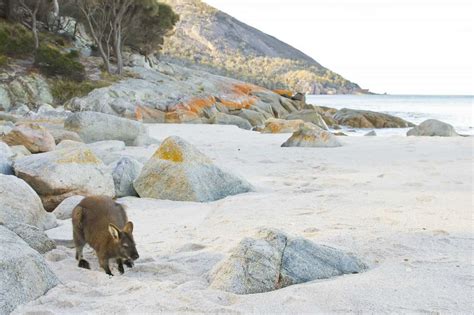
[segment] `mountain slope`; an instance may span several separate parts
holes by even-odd
[[[163,52],[164,58],[178,60],[187,65],[202,68],[211,72],[252,82],[272,89],[283,88],[315,94],[356,93],[361,91],[358,85],[323,67],[313,59],[302,52],[275,38],[239,21],[231,16],[212,7],[199,0],[163,0],[173,7],[180,16],[180,21],[177,26],[175,34],[166,40]]]

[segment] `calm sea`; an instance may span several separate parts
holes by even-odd
[[[401,95],[311,95],[307,97],[307,102],[314,105],[319,105],[331,107],[339,109],[344,108],[358,109],[375,111],[389,114],[400,117],[417,125],[427,119],[436,119],[452,124],[458,133],[463,134],[474,135],[474,96],[423,96]],[[399,135],[406,134],[407,129],[380,129],[375,131],[380,135]],[[356,132],[348,132],[349,135],[361,135],[367,132],[367,130],[356,130]]]

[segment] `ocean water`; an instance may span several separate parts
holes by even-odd
[[[394,115],[416,124],[420,123],[427,119],[437,119],[453,125],[458,133],[468,135],[474,135],[474,96],[425,96],[403,95],[308,95],[306,101],[310,104],[332,107],[337,109],[346,108],[376,111]],[[376,129],[377,135],[405,135],[408,129]],[[348,135],[363,135],[369,130],[361,129],[349,132],[350,128],[343,128]]]

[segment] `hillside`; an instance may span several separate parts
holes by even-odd
[[[237,20],[231,16],[212,7],[199,0],[163,0],[173,7],[180,17],[175,34],[166,40],[162,57],[166,60],[180,61],[188,66],[198,67],[214,73],[233,77],[267,87],[271,89],[282,88],[314,94],[330,94],[339,93],[346,94],[362,92],[360,87],[321,65],[313,59],[302,52],[279,40]]]

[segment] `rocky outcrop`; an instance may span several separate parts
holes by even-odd
[[[43,295],[49,290],[59,284],[59,280],[49,267],[43,257],[26,243],[16,234],[0,224],[0,295],[1,299],[0,308],[0,314],[8,314],[13,311],[16,307],[34,300]]]
[[[22,105],[28,105],[31,109],[36,108],[45,103],[48,104],[53,104],[53,98],[45,78],[38,74],[32,73],[31,74],[17,77],[5,80],[7,83],[0,83],[0,110],[7,111]]]
[[[339,125],[344,125],[349,126],[355,128],[403,128],[412,127],[415,125],[398,117],[382,113],[370,111],[358,110],[354,110],[345,108],[336,112],[333,117]]]
[[[258,232],[256,236],[243,239],[232,251],[229,257],[220,264],[210,274],[210,287],[238,294],[250,294],[266,292],[297,284],[319,279],[325,279],[346,274],[360,273],[368,267],[356,257],[334,248],[316,244],[306,239],[300,238],[293,238],[278,230],[263,229]]]
[[[254,189],[248,182],[232,174],[225,172],[213,164],[211,160],[193,146],[184,140],[178,137],[170,137],[165,139],[153,156],[145,165],[141,173],[134,183],[134,187],[140,197],[182,201],[187,201],[208,202],[224,198],[228,196],[249,192]]]
[[[133,183],[137,178],[140,174],[143,167],[141,163],[134,159],[127,157],[123,157],[116,162],[112,169],[112,174],[115,186],[115,191],[116,197],[137,196]]]
[[[339,147],[342,145],[336,137],[335,135],[328,131],[320,129],[319,127],[313,127],[306,125],[302,125],[299,130],[294,133],[286,142],[282,144],[282,147]]]
[[[84,199],[84,196],[80,196],[76,195],[72,196],[65,199],[56,207],[52,213],[56,216],[57,219],[63,220],[70,219],[72,216],[73,209]]]
[[[17,126],[11,131],[0,139],[2,141],[6,143],[11,146],[18,145],[22,145],[26,147],[30,152],[35,153],[46,152],[51,151],[55,149],[55,141],[53,136],[43,127],[37,124],[30,123],[28,124],[22,124]]]
[[[322,129],[326,130],[329,128],[328,127],[322,117],[317,110],[306,109],[306,110],[295,112],[290,114],[285,118],[288,120],[303,120],[304,122],[308,122],[313,124],[317,126]]]
[[[96,112],[80,112],[69,116],[64,123],[65,129],[76,132],[84,142],[88,143],[105,140],[118,140],[123,141],[128,145],[134,145],[136,138],[148,133],[147,128],[142,123],[114,116]]]
[[[14,166],[15,174],[26,181],[39,195],[46,210],[51,211],[62,201],[68,197],[75,195],[81,195],[85,196],[96,195],[104,195],[113,197],[115,193],[114,183],[111,175],[106,169],[105,165],[94,154],[91,150],[83,147],[76,147],[78,148],[65,149],[24,157],[15,161]]]
[[[430,119],[423,122],[418,126],[415,127],[407,132],[407,136],[431,136],[450,137],[454,137],[458,136],[453,126],[435,119]]]
[[[14,176],[4,175],[0,174],[0,222],[7,224],[17,224],[22,223],[35,226],[42,230],[51,229],[57,225],[54,215],[47,213],[43,207],[40,199],[35,191],[24,181]]]
[[[295,120],[273,119],[268,119],[265,123],[265,127],[261,130],[259,130],[263,133],[292,133],[297,131],[306,123],[302,120]]]
[[[252,127],[248,120],[245,119],[238,116],[229,115],[224,113],[220,113],[218,112],[210,119],[210,123],[214,124],[227,125],[234,125],[242,129],[250,130]]]
[[[5,225],[8,229],[12,231],[16,234],[22,239],[32,248],[42,254],[43,254],[56,248],[56,246],[53,240],[49,239],[45,232],[34,226],[22,223],[14,223]]]

